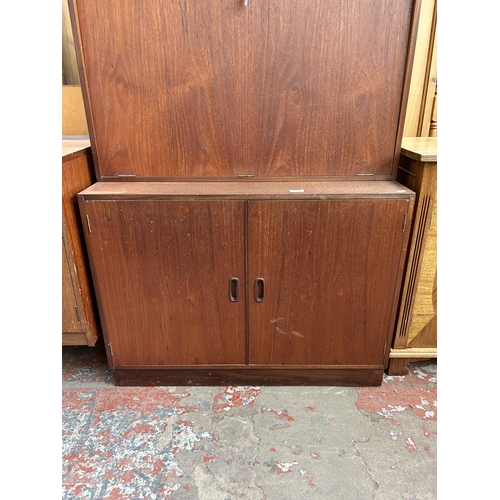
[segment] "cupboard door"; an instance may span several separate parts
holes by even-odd
[[[97,293],[107,339],[111,343],[112,363],[114,367],[132,365],[187,365],[229,363],[246,363],[244,235],[244,203],[238,201],[88,200],[81,202],[82,216],[90,231],[86,236]],[[233,277],[239,279],[239,297],[235,281],[230,291],[230,281]]]
[[[249,310],[249,364],[290,365],[383,365],[384,345],[391,331],[403,245],[404,225],[409,202],[401,199],[360,199],[354,200],[310,201],[250,201],[248,213],[248,249]]]

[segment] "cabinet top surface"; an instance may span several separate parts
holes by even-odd
[[[437,162],[437,137],[405,137],[402,141],[401,154],[413,159],[424,162]]]
[[[62,156],[63,158],[74,153],[85,149],[90,147],[90,140],[72,140],[68,139],[68,140],[62,139]]]
[[[191,198],[195,199],[215,197],[241,199],[250,199],[267,198],[271,196],[276,199],[304,199],[347,198],[398,197],[407,198],[413,196],[414,192],[395,181],[327,181],[292,180],[288,181],[264,181],[260,182],[242,181],[212,182],[213,181],[191,182],[98,182],[78,194],[86,199],[130,199]]]

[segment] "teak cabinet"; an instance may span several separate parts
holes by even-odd
[[[86,239],[108,342],[109,358],[118,382],[138,379],[143,383],[164,383],[195,369],[206,377],[218,367],[231,367],[231,372],[217,373],[213,382],[241,381],[250,383],[267,368],[266,383],[281,383],[285,373],[273,373],[272,368],[294,368],[294,380],[307,383],[340,381],[361,384],[380,383],[387,355],[407,240],[407,221],[412,209],[414,193],[393,182],[342,184],[301,182],[259,183],[250,198],[246,181],[232,186],[233,193],[219,183],[101,183],[79,193],[80,210],[87,223]]]
[[[78,196],[109,361],[118,384],[271,383],[379,385],[389,357],[415,194],[395,180],[400,149],[420,5],[420,0],[207,0],[202,2],[163,0],[69,0],[97,182]]]

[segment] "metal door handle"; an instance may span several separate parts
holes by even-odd
[[[239,282],[238,278],[231,278],[229,281],[229,291],[230,301],[233,302],[237,302],[239,297]]]
[[[257,278],[255,281],[254,287],[254,291],[255,301],[258,302],[262,302],[264,298],[264,279],[262,278]]]

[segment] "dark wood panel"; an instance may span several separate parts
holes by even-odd
[[[400,115],[404,107],[404,83],[414,0],[340,0],[336,1],[264,0],[243,5],[243,0],[208,0],[204,2],[179,2],[171,0],[72,0],[77,8],[77,39],[81,43],[80,61],[84,63],[83,84],[97,156],[100,177],[134,174],[139,177],[221,177],[252,173],[256,176],[357,175],[391,176],[400,128]]]
[[[335,365],[369,365],[384,364],[384,342],[390,339],[393,327],[395,304],[404,243],[404,223],[409,204],[408,200],[377,200],[309,201],[250,201],[248,213],[248,263],[250,364]],[[253,285],[256,278],[264,278],[264,299],[258,303],[253,296]]]
[[[188,369],[179,368],[175,369],[118,369],[114,370],[115,383],[119,386],[207,386],[230,385],[261,385],[270,386],[275,385],[282,386],[293,385],[316,386],[378,386],[382,383],[383,373],[383,367],[361,367],[315,368],[305,369],[301,367],[296,367],[284,369],[279,367],[267,368],[224,368],[217,367],[208,369],[204,368]]]
[[[190,202],[174,201],[81,201],[82,218],[88,217],[90,231],[86,233],[93,274],[104,324],[112,366],[232,363],[246,363],[244,235],[244,203],[232,201]],[[236,276],[240,282],[240,299],[231,303],[229,295],[229,280]]]

